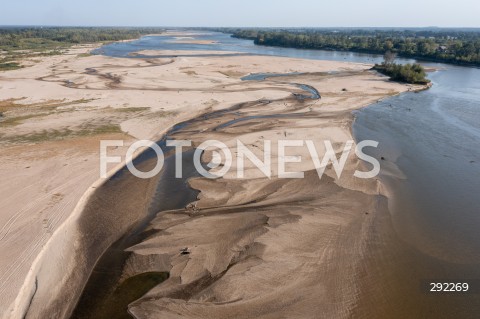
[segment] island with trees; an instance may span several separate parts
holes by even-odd
[[[387,51],[384,55],[384,62],[380,64],[376,64],[372,69],[390,77],[391,80],[405,83],[425,85],[429,84],[431,82],[426,77],[426,73],[424,68],[419,64],[396,64],[395,62],[396,54],[391,51]]]

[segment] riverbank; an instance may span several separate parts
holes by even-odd
[[[475,61],[475,55],[463,56],[462,50],[458,50],[454,47],[447,48],[448,44],[444,43],[436,44],[437,47],[435,51],[429,52],[430,56],[419,52],[413,53],[406,51],[402,51],[402,46],[401,42],[406,38],[411,37],[411,35],[400,35],[395,36],[392,34],[390,38],[383,38],[383,34],[366,34],[359,38],[367,39],[374,41],[380,39],[383,41],[397,42],[388,50],[382,47],[374,49],[368,47],[369,43],[363,43],[361,47],[357,47],[359,39],[357,39],[345,47],[343,43],[339,45],[335,37],[341,34],[327,33],[320,33],[315,36],[315,33],[303,34],[296,32],[271,32],[263,31],[263,35],[257,35],[257,31],[249,30],[238,31],[232,30],[221,31],[216,31],[228,34],[234,33],[230,36],[239,39],[252,40],[256,45],[269,47],[292,48],[310,50],[338,52],[348,52],[364,54],[384,55],[386,51],[392,50],[399,58],[416,60],[419,62],[425,62],[440,63],[471,67],[480,67],[479,60]],[[349,34],[348,32],[340,36],[350,39],[355,39],[359,34]],[[425,40],[421,35],[418,39],[414,37],[408,40]],[[468,44],[473,44],[476,40],[466,39],[465,42],[471,42]],[[421,45],[423,43],[418,43],[413,46]],[[292,41],[298,36],[297,41]]]
[[[141,196],[131,202],[118,202],[129,206],[120,215],[105,215],[107,228],[94,230],[81,229],[79,222],[85,205],[104,183],[98,181],[98,142],[102,139],[124,139],[127,146],[136,139],[157,139],[174,123],[240,103],[264,100],[278,101],[290,98],[292,93],[302,93],[300,89],[285,80],[311,85],[321,92],[322,100],[312,105],[299,106],[287,101],[294,111],[312,113],[300,121],[274,120],[263,123],[249,121],[247,126],[227,127],[228,135],[217,130],[196,135],[194,139],[232,136],[245,137],[245,143],[254,143],[261,136],[274,139],[283,134],[296,138],[309,136],[312,127],[317,127],[315,139],[329,138],[341,142],[350,137],[351,110],[370,104],[384,97],[408,90],[408,86],[392,83],[368,71],[370,65],[338,62],[314,61],[260,56],[188,57],[157,59],[119,59],[100,56],[81,56],[91,48],[71,49],[63,56],[45,57],[21,70],[0,73],[0,98],[5,104],[4,117],[12,124],[1,126],[2,142],[2,216],[1,268],[3,276],[1,288],[3,316],[16,317],[66,316],[74,305],[66,303],[67,298],[77,299],[91,268],[104,250],[146,212],[148,199]],[[167,267],[172,276],[159,294],[168,298],[163,289],[179,280],[194,285],[208,273],[221,274],[229,268],[233,256],[224,252],[245,241],[257,252],[245,255],[249,261],[272,257],[272,264],[266,264],[256,269],[278,269],[284,257],[275,254],[275,250],[285,248],[293,257],[308,253],[314,257],[333,252],[338,246],[321,247],[301,253],[303,246],[313,247],[313,241],[328,243],[343,239],[336,230],[346,230],[353,216],[353,225],[360,226],[365,213],[354,215],[356,205],[374,205],[371,197],[361,195],[362,186],[348,180],[338,183],[304,182],[292,183],[283,189],[307,190],[312,184],[317,191],[333,192],[332,199],[345,212],[344,221],[336,220],[335,211],[327,209],[326,216],[306,214],[301,203],[312,194],[299,192],[277,210],[284,213],[275,216],[270,212],[229,216],[210,217],[200,221],[182,212],[164,217],[184,221],[176,228],[200,224],[199,229],[208,229],[213,225],[222,232],[203,238],[193,237],[185,244],[193,247],[197,241],[205,240],[205,247],[189,256],[193,261],[177,259],[177,247],[164,248],[169,251],[163,258],[179,263],[173,270],[168,263],[154,264],[161,272]],[[279,197],[287,198],[280,183],[250,177],[247,190],[228,177],[213,183],[201,180],[192,181],[192,186],[203,191],[198,206],[206,215],[214,215],[220,206],[247,208],[247,202],[264,200],[280,204]],[[241,81],[241,77],[256,72],[283,73],[299,72],[307,75],[259,82]],[[212,247],[217,238],[230,232],[233,221],[245,224],[245,229],[226,246]],[[283,103],[254,104],[245,114],[256,114],[260,112],[292,112]],[[312,235],[315,229],[307,225],[317,225],[324,230],[328,237],[297,237],[298,232]],[[292,258],[291,262],[306,279],[313,275],[301,267],[307,260]],[[85,240],[95,244],[95,251],[86,255],[84,259],[77,258],[83,251]],[[272,245],[271,239],[282,236],[295,246]],[[289,275],[281,271],[264,273],[274,284],[278,278]],[[317,198],[305,206],[321,213],[321,200]],[[141,316],[143,301],[131,309]],[[343,197],[359,200],[357,204],[344,203]],[[268,247],[268,254],[261,256],[259,247]],[[313,179],[311,167],[303,167],[309,177]],[[162,228],[164,220],[158,218],[155,228]],[[231,300],[232,296],[218,295],[218,300]],[[241,285],[246,293],[253,292],[246,283]],[[140,256],[144,245],[132,249]],[[319,267],[333,258],[314,262]],[[232,288],[227,281],[222,294]],[[342,71],[338,74],[322,75],[330,71]],[[96,231],[104,233],[101,242]],[[201,123],[207,127],[213,127],[213,123]],[[114,152],[122,154],[125,149],[120,148]],[[154,255],[164,246],[160,243]],[[87,195],[78,203],[87,190]]]

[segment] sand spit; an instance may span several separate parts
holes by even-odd
[[[301,154],[303,163],[294,168],[305,172],[305,179],[278,179],[274,155],[272,179],[262,178],[254,165],[247,166],[246,179],[238,180],[231,173],[217,180],[192,179],[190,185],[201,192],[197,202],[183,210],[160,213],[151,225],[158,232],[129,250],[135,253],[128,264],[128,275],[149,271],[169,271],[170,278],[130,305],[129,310],[136,318],[164,317],[169,318],[271,318],[286,317],[315,318],[320,313],[329,318],[347,318],[356,303],[359,266],[365,254],[365,244],[376,212],[387,207],[376,207],[381,204],[378,181],[353,178],[353,171],[363,165],[351,156],[342,177],[337,179],[332,168],[328,168],[321,180],[311,163],[307,148],[296,150],[295,154]],[[279,139],[314,140],[322,155],[322,141],[331,140],[340,153],[346,141],[352,139],[350,128],[352,119],[351,110],[372,102],[381,97],[395,94],[409,88],[384,81],[369,72],[349,70],[334,74],[307,74],[266,79],[271,84],[303,83],[319,90],[323,99],[300,101],[292,97],[255,103],[218,118],[203,121],[174,137],[181,139],[190,138],[193,130],[196,145],[207,139],[221,140],[233,149],[238,138],[261,158],[264,140],[271,140],[275,144]],[[180,253],[181,247],[188,247],[189,255]],[[246,116],[246,121],[231,121]],[[149,267],[145,267],[145,259],[149,259]]]
[[[209,40],[200,40],[189,37],[178,37],[174,40],[170,42],[175,43],[194,44],[196,44],[205,45],[218,43],[217,41]]]
[[[301,120],[281,120],[247,122],[212,132],[213,123],[205,123],[205,133],[196,135],[196,140],[213,137],[232,139],[238,137],[253,146],[261,136],[272,138],[287,134],[289,138],[310,136],[315,128],[315,139],[331,138],[340,141],[350,137],[350,111],[385,97],[407,90],[407,86],[388,82],[385,78],[368,71],[369,65],[256,56],[195,57],[125,59],[80,55],[90,48],[78,48],[59,56],[48,57],[24,62],[33,65],[23,69],[0,73],[0,104],[2,115],[0,123],[1,173],[0,228],[1,318],[67,318],[95,262],[106,248],[141,217],[142,209],[134,213],[134,208],[146,206],[148,192],[136,202],[122,203],[129,207],[121,219],[111,216],[110,228],[87,231],[81,226],[92,222],[101,215],[83,214],[90,198],[99,196],[98,187],[108,191],[110,184],[99,179],[98,146],[101,139],[124,139],[126,147],[136,139],[157,139],[174,123],[247,101],[287,99],[303,91],[290,82],[309,84],[322,92],[322,100],[308,105],[270,103],[257,105],[243,112],[250,114],[261,112],[290,112],[290,107],[312,114]],[[315,179],[310,167],[304,167],[308,179],[297,181],[266,180],[250,176],[242,182],[226,177],[217,181],[195,180],[191,184],[203,192],[197,205],[201,213],[183,211],[160,215],[152,226],[161,231],[150,239],[155,245],[141,244],[131,249],[138,255],[149,255],[171,273],[171,279],[131,306],[131,310],[139,319],[157,313],[169,316],[175,313],[222,317],[235,314],[275,316],[275,309],[291,315],[314,300],[326,300],[318,306],[334,313],[354,301],[354,291],[333,297],[331,285],[351,280],[353,261],[361,257],[361,239],[369,225],[364,210],[372,211],[377,187],[347,179],[335,182],[331,178]],[[241,81],[239,77],[258,72],[318,74],[262,81]],[[178,238],[178,245],[192,247],[191,255],[179,257],[177,244],[167,246]],[[333,278],[327,269],[335,269],[343,264],[349,266]],[[333,70],[342,72],[337,75],[322,76],[318,75]],[[84,255],[87,241],[96,248]],[[191,231],[186,237],[186,229],[205,229],[200,232]],[[125,147],[111,152],[125,154]],[[297,299],[302,294],[313,299]],[[232,231],[235,236],[223,241]],[[111,175],[120,167],[112,167]],[[300,288],[294,299],[292,292]],[[359,163],[350,163],[352,170]],[[266,293],[275,288],[277,293]],[[252,312],[243,312],[251,306]]]

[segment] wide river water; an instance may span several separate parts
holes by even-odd
[[[428,75],[434,84],[431,89],[418,93],[405,93],[385,100],[355,112],[354,135],[357,140],[369,139],[379,141],[379,147],[371,154],[379,159],[383,156],[381,178],[389,195],[389,215],[379,219],[373,230],[376,234],[369,243],[371,254],[365,261],[364,283],[360,288],[358,307],[352,311],[355,317],[368,318],[476,318],[480,312],[480,69],[433,63],[421,63],[439,70]],[[177,43],[172,36],[147,36],[135,41],[110,44],[97,49],[95,53],[118,57],[132,57],[131,53],[143,50],[197,50],[232,51],[253,54],[283,56],[306,59],[329,60],[368,63],[382,62],[382,56],[347,52],[310,50],[255,46],[252,41],[232,38],[228,34],[192,31],[195,40],[211,40],[217,42],[210,44]],[[469,293],[428,293],[428,282],[468,282],[471,288]],[[413,60],[398,59],[402,64]]]

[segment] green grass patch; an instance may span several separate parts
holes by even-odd
[[[62,107],[87,103],[95,99],[81,99],[72,101],[56,100],[52,100],[44,102],[28,104],[21,104],[16,102],[25,99],[21,98],[19,99],[11,99],[0,101],[0,126],[11,126],[20,124],[24,121],[32,118],[46,116],[55,113],[69,112],[69,109],[62,110],[58,110],[58,107]]]
[[[22,68],[22,67],[19,63],[15,62],[7,62],[5,63],[0,63],[0,71],[5,71],[14,70]]]
[[[174,116],[178,113],[174,111],[167,111],[159,110],[161,111],[151,112],[153,113],[149,114],[149,117],[169,117]]]
[[[150,110],[150,107],[128,107],[124,108],[117,108],[113,109],[117,112],[126,113],[132,113],[141,112],[145,111]]]
[[[0,112],[4,113],[10,111],[22,109],[26,110],[29,109],[34,109],[36,108],[44,110],[51,110],[55,109],[59,107],[75,105],[88,103],[96,99],[82,99],[70,101],[60,100],[51,100],[43,102],[27,104],[16,103],[27,98],[19,98],[17,99],[9,99],[0,101]]]
[[[13,136],[3,138],[2,141],[12,143],[37,143],[49,141],[63,140],[63,139],[79,137],[118,133],[123,133],[123,132],[118,124],[106,124],[98,126],[91,125],[87,125],[79,129],[68,129],[52,130],[44,130],[40,132],[33,133]]]
[[[82,128],[80,131],[74,133],[75,135],[82,136],[96,135],[105,134],[117,133],[121,133],[123,132],[118,124],[105,124],[100,126],[96,126],[90,125],[92,126]]]
[[[38,113],[36,114],[32,114],[19,116],[9,117],[3,117],[5,116],[0,117],[0,126],[12,126],[20,124],[24,121],[32,118],[45,116],[51,114],[49,113]]]

